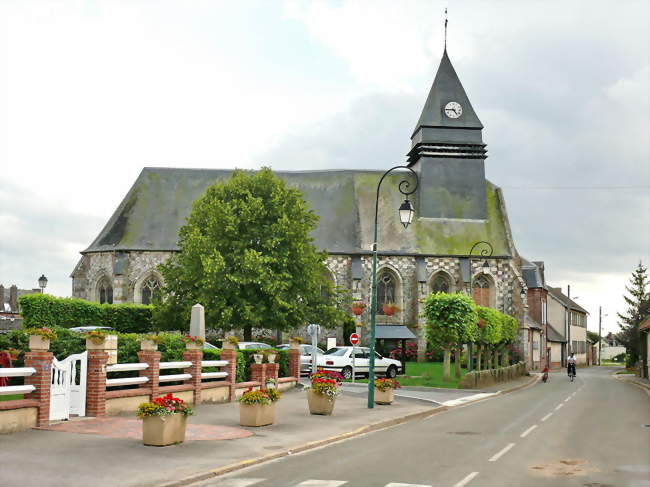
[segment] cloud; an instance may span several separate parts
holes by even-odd
[[[0,283],[7,287],[15,283],[19,288],[30,289],[38,287],[37,278],[44,273],[49,279],[48,292],[58,295],[71,295],[71,280],[67,279],[80,257],[79,252],[88,246],[105,223],[103,218],[65,210],[54,201],[50,201],[37,194],[19,186],[0,180],[0,226],[3,236],[0,248]]]

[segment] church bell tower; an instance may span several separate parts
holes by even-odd
[[[412,145],[408,156],[409,166],[417,172],[420,180],[417,217],[424,218],[475,220],[487,220],[485,169],[486,147],[482,140],[482,126],[451,63],[445,48],[436,76],[416,127],[411,137]]]

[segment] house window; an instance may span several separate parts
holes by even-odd
[[[161,292],[160,286],[160,282],[155,278],[153,277],[145,280],[142,286],[142,303],[147,305],[152,303],[154,299],[160,298]]]
[[[473,282],[473,298],[476,304],[480,306],[489,307],[490,305],[490,282],[487,276],[483,275],[479,275]]]
[[[546,324],[547,322],[547,303],[545,299],[542,299],[542,324]]]
[[[439,273],[434,279],[432,283],[432,292],[435,293],[441,292],[446,293],[450,293],[450,283],[448,279],[443,275]]]
[[[390,271],[383,271],[378,278],[377,287],[377,314],[384,315],[383,306],[386,303],[395,303],[395,297],[396,291],[395,278]]]
[[[114,303],[113,302],[113,290],[108,279],[105,277],[98,283],[98,293],[100,305],[105,303],[110,304]]]

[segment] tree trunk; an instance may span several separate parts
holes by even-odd
[[[486,351],[485,365],[485,369],[487,370],[491,368],[492,360],[492,350],[490,346],[488,344]]]
[[[509,364],[509,355],[508,350],[509,349],[505,348],[502,354],[502,365],[503,367],[507,367]]]
[[[443,367],[443,381],[447,382],[451,382],[450,364],[451,352],[449,348],[445,348],[444,350]]]
[[[460,379],[462,375],[461,368],[461,367],[462,345],[459,345],[455,350],[455,375],[457,379]]]
[[[477,347],[477,351],[476,362],[475,367],[477,371],[481,371],[482,350],[482,345],[478,344]]]
[[[252,325],[245,325],[244,328],[244,341],[248,341],[248,342],[252,341]]]
[[[493,362],[493,368],[495,369],[499,368],[499,349],[497,348],[496,347],[494,351]]]

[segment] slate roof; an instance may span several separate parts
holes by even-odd
[[[478,129],[482,129],[483,125],[475,112],[452,64],[445,49],[437,72],[416,127],[414,134],[421,127],[448,127]],[[444,106],[451,101],[457,101],[462,107],[462,116],[454,119],[444,116]]]
[[[531,262],[527,260],[522,258],[522,274],[526,284],[526,288],[544,288],[544,281],[542,272],[538,263]]]
[[[554,326],[549,323],[547,327],[547,339],[548,341],[557,342],[562,342],[566,343],[566,340],[563,335],[556,330]]]
[[[95,240],[81,253],[124,250],[177,251],[178,230],[185,222],[194,201],[203,195],[207,187],[215,183],[225,181],[233,170],[214,169],[157,168],[144,168],[132,187]],[[319,227],[313,232],[314,245],[331,253],[356,254],[370,252],[373,235],[374,210],[376,186],[383,171],[362,170],[330,170],[326,171],[276,172],[290,186],[300,189],[310,206],[320,217]],[[490,241],[494,248],[494,256],[511,256],[507,233],[507,218],[502,210],[501,193],[495,185],[485,180],[489,219],[469,221],[458,219],[417,219],[405,230],[399,222],[397,210],[404,197],[398,190],[399,181],[411,175],[392,174],[382,183],[379,217],[379,249],[382,254],[466,255],[473,243],[480,240]],[[417,209],[418,191],[411,198]]]
[[[579,305],[579,304],[572,300],[562,293],[561,288],[555,288],[548,285],[547,289],[550,294],[559,301],[565,306],[573,310],[587,314],[590,314],[586,310]]]

